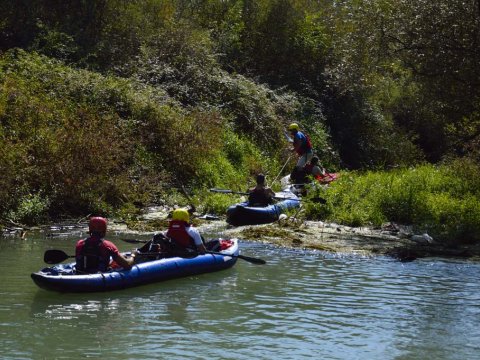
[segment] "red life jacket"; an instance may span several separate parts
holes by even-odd
[[[306,138],[306,144],[305,144],[307,151],[312,150],[312,146],[310,138],[308,134],[304,133],[304,134]]]
[[[170,238],[174,240],[176,245],[180,248],[191,248],[195,249],[194,239],[188,234],[187,229],[190,225],[187,222],[178,220],[170,220],[169,227],[166,235]]]
[[[306,133],[302,132],[299,131],[298,133],[304,135],[302,136],[306,139],[302,139],[301,138],[302,142],[298,148],[296,150],[297,154],[301,156],[302,155],[303,155],[312,151],[312,146],[310,138]]]

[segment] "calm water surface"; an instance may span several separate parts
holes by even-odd
[[[268,265],[258,266],[239,260],[233,268],[225,271],[108,293],[80,294],[57,294],[38,289],[30,279],[30,273],[43,267],[42,258],[45,249],[56,248],[72,253],[77,234],[60,238],[47,238],[42,234],[29,236],[24,240],[17,238],[0,238],[0,358],[7,359],[180,359],[462,359],[480,359],[480,264],[466,262],[426,259],[404,264],[385,258],[368,258],[334,255],[318,252],[288,250],[241,240],[242,254],[266,259]],[[110,237],[123,250],[131,250],[131,245],[120,241],[118,235]]]

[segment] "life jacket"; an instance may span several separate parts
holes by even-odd
[[[106,256],[102,255],[101,248],[104,240],[96,238],[89,237],[89,238],[82,240],[84,242],[80,244],[81,249],[79,250],[80,256],[76,256],[76,271],[83,273],[92,273],[103,272],[107,271],[109,266],[110,260],[110,256]]]
[[[188,248],[193,249],[197,248],[195,246],[194,239],[188,234],[187,229],[190,225],[187,222],[179,220],[170,220],[169,227],[166,235],[174,241],[176,246],[181,249],[186,249]]]
[[[306,176],[313,176],[312,172],[315,165],[309,163],[305,165],[304,168],[303,167]],[[318,174],[313,177],[317,180],[320,181],[323,179],[323,176],[319,174]]]
[[[312,145],[309,135],[304,133],[304,134],[306,138],[305,147],[307,151],[307,152],[311,150],[312,150]]]
[[[249,202],[249,206],[266,206],[272,203],[272,198],[266,195],[265,191],[266,190],[262,189],[253,188],[250,192],[248,202]]]
[[[300,146],[296,151],[298,155],[304,155],[304,154],[309,152],[312,151],[312,144],[310,138],[307,134],[302,132],[297,132],[302,135],[300,137],[300,138],[302,142]]]

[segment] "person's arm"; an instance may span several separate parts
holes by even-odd
[[[119,265],[126,269],[130,269],[134,264],[135,260],[135,254],[133,254],[129,257],[128,258],[121,254],[115,244],[107,240],[104,240],[104,244],[108,250],[111,255],[112,259]]]
[[[126,269],[130,269],[135,263],[135,254],[133,253],[128,258],[123,255],[119,253],[119,254],[116,255],[112,257],[115,262],[119,265]]]
[[[315,176],[319,176],[317,175],[323,176],[322,168],[318,166],[314,166],[312,169],[312,175]]]
[[[293,150],[298,153],[300,149],[302,142],[301,140],[297,132],[297,134],[295,134],[293,141]]]
[[[274,202],[274,199],[276,195],[274,191],[270,188],[266,188],[265,191],[266,194],[268,198],[269,196],[269,202],[272,203]]]
[[[187,231],[188,233],[194,240],[195,245],[197,250],[199,254],[203,254],[206,252],[206,248],[205,247],[201,236],[197,229],[191,226],[190,226]]]

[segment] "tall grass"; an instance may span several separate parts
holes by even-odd
[[[413,226],[416,231],[427,232],[439,241],[448,242],[476,242],[480,240],[480,169],[477,164],[467,160],[457,160],[440,166],[423,165],[410,169],[400,169],[384,172],[349,173],[342,176],[322,195],[327,199],[327,205],[307,204],[307,216],[314,218],[322,218],[352,226],[370,225],[379,226],[383,223],[390,221]]]

